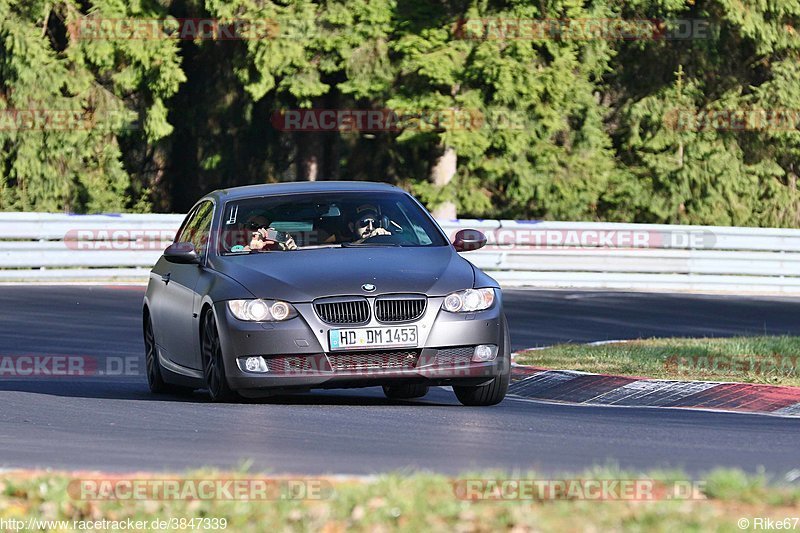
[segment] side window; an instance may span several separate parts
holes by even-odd
[[[192,226],[192,233],[189,237],[189,242],[193,244],[198,255],[202,259],[206,256],[213,215],[213,203],[208,201],[201,204],[198,208],[194,218],[195,222]]]
[[[187,217],[177,235],[176,234],[175,243],[184,242],[190,242],[191,228],[196,220],[197,208],[194,208]]]
[[[189,242],[193,244],[199,256],[204,259],[207,249],[213,215],[213,203],[209,201],[202,203],[191,213],[183,227],[176,238],[176,242]]]

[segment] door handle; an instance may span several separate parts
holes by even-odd
[[[161,276],[161,280],[166,284],[168,284],[170,281],[171,273],[167,273],[167,274]]]

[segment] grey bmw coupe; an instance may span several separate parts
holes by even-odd
[[[202,198],[190,211],[173,241],[152,269],[143,305],[143,327],[148,385],[153,393],[207,389],[213,401],[229,401],[311,389],[381,386],[390,399],[418,398],[427,394],[430,386],[451,386],[461,404],[479,406],[498,404],[505,396],[510,378],[510,341],[499,284],[457,253],[478,249],[486,244],[486,237],[477,230],[460,230],[451,241],[424,207],[407,192],[388,184],[328,181],[249,186],[216,191]]]

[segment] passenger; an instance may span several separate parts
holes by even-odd
[[[249,218],[245,226],[251,237],[249,244],[236,246],[231,249],[232,252],[245,251],[261,251],[284,250],[296,250],[298,247],[290,234],[287,240],[283,242],[268,239],[268,234],[269,230],[275,231],[274,228],[270,227],[267,218],[262,215],[254,215]]]

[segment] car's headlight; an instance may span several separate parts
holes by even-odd
[[[444,301],[442,307],[445,310],[451,312],[471,312],[484,310],[489,308],[493,305],[495,296],[494,288],[482,288],[480,289],[469,289],[452,293],[447,296]]]
[[[228,307],[231,312],[237,319],[245,321],[281,321],[290,319],[297,315],[297,312],[293,306],[287,302],[271,300],[255,299],[251,300],[233,300],[227,302]]]

